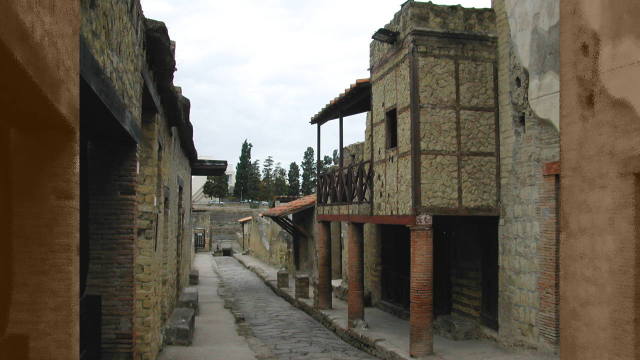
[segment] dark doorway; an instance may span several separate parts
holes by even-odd
[[[497,329],[498,325],[498,217],[462,216],[435,216],[434,221],[434,316],[450,314],[473,319],[490,328]]]
[[[196,252],[201,250],[205,248],[205,239],[204,232],[202,231],[196,231],[194,234],[194,238],[195,250]]]
[[[408,227],[400,225],[383,225],[381,228],[381,263],[382,267],[381,276],[381,300],[400,307],[404,309],[409,309],[410,273],[410,231]]]

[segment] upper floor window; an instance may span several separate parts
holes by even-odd
[[[385,116],[386,130],[386,149],[392,149],[397,147],[398,140],[397,137],[398,132],[397,127],[397,110],[398,109],[394,108],[386,112]]]

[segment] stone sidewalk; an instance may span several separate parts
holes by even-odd
[[[197,253],[194,260],[194,268],[199,269],[199,282],[198,286],[200,311],[195,320],[195,329],[192,346],[181,346],[167,345],[160,353],[157,360],[195,360],[214,359],[237,360],[247,360],[258,359],[250,347],[245,337],[239,335],[234,317],[228,309],[224,308],[224,301],[218,294],[218,289],[220,282],[218,275],[214,273],[213,268],[215,264],[210,253]]]
[[[411,359],[408,354],[409,344],[409,326],[408,322],[374,307],[366,307],[365,312],[365,319],[368,329],[347,329],[347,303],[333,296],[333,309],[320,311],[313,308],[313,289],[310,289],[310,299],[295,299],[293,284],[290,278],[290,287],[286,289],[277,289],[277,269],[251,256],[235,254],[235,258],[248,268],[253,271],[273,290],[292,304],[300,308],[347,341],[360,348],[376,356],[387,359]],[[434,338],[434,356],[428,357],[432,359],[455,360],[476,360],[480,359],[503,360],[554,360],[559,358],[555,355],[528,351],[515,351],[503,348],[494,342],[487,340],[473,340],[453,341],[437,335]]]

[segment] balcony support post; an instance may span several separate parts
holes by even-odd
[[[339,115],[339,167],[342,168],[343,166],[343,158],[344,160],[343,151],[343,119],[342,112],[340,112]]]

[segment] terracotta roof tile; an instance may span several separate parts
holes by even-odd
[[[252,220],[252,216],[247,216],[249,217],[246,217],[236,220],[240,223],[244,223],[249,221]]]
[[[339,117],[338,111],[343,111],[343,116],[349,116],[358,113],[370,110],[371,85],[369,78],[355,80],[357,81],[352,84],[339,95],[333,99],[326,105],[315,115],[311,119],[311,124],[322,123]],[[362,94],[368,94],[368,97],[360,99]]]
[[[279,217],[284,216],[298,212],[314,206],[316,201],[316,194],[311,194],[313,195],[308,195],[293,201],[279,205],[266,211],[263,215],[269,217]]]

